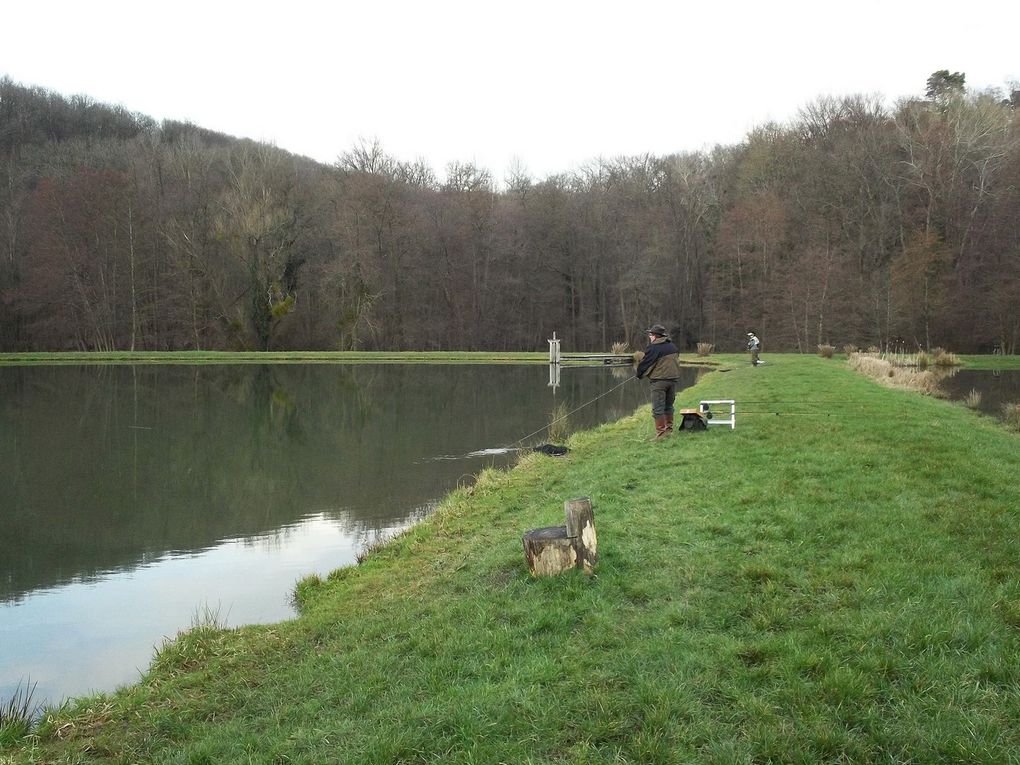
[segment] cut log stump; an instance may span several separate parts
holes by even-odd
[[[584,497],[566,501],[564,505],[566,521],[565,526],[534,529],[524,534],[522,539],[526,561],[532,576],[553,576],[578,567],[590,575],[598,561],[597,546],[593,511],[590,498]]]

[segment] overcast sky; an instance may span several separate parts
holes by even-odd
[[[1020,78],[1020,3],[1010,0],[857,0],[853,3],[795,0],[690,2],[571,0],[418,0],[293,0],[276,2],[55,0],[5,3],[0,50],[0,76],[68,95],[81,94],[154,117],[186,120],[214,130],[267,142],[328,163],[359,141],[378,139],[386,152],[403,160],[423,159],[441,175],[449,161],[475,162],[501,181],[515,160],[536,178],[572,169],[589,160],[650,152],[659,155],[739,142],[750,129],[769,120],[790,121],[801,107],[824,95],[877,94],[888,100],[922,95],[928,74],[940,69],[965,72],[968,88],[1007,87]]]

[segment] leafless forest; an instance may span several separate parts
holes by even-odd
[[[878,97],[818,98],[788,124],[761,125],[740,143],[708,152],[602,160],[576,171],[539,180],[520,173],[495,180],[486,168],[454,163],[441,181],[432,167],[395,161],[373,142],[354,146],[329,166],[269,146],[46,91],[0,79],[0,350],[325,349],[542,350],[555,330],[568,350],[605,350],[615,341],[637,342],[650,322],[665,323],[685,349],[700,341],[735,351],[752,328],[769,349],[814,352],[819,344],[1017,352],[1020,329],[1020,95],[966,90],[963,74],[940,71],[928,79],[926,96],[887,106]]]

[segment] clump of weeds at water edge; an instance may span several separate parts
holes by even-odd
[[[31,731],[33,722],[39,711],[39,707],[33,701],[36,684],[25,681],[25,685],[19,683],[11,697],[0,703],[0,748],[5,748],[20,740]]]
[[[1020,403],[1011,403],[1003,406],[1004,419],[1007,426],[1016,431],[1020,431]]]
[[[547,429],[547,436],[549,443],[558,444],[564,443],[570,435],[569,412],[566,405],[562,402],[552,409],[549,416],[550,420]]]
[[[954,353],[939,347],[932,350],[932,361],[935,366],[940,367],[956,367],[961,365],[959,357]]]
[[[915,368],[869,354],[855,353],[849,356],[848,365],[851,369],[891,387],[909,390],[926,395],[936,397],[944,395],[938,383],[938,378],[931,372],[927,370],[928,362],[919,358]]]

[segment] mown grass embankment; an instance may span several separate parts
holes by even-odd
[[[1020,355],[992,355],[962,355],[959,357],[966,368],[989,370],[1011,370],[1020,369]]]
[[[737,429],[684,434],[653,444],[648,412],[573,438],[565,459],[528,455],[512,473],[487,472],[473,489],[454,492],[435,516],[349,570],[298,587],[304,614],[293,622],[234,630],[196,629],[162,650],[144,682],[117,694],[86,699],[50,715],[19,749],[0,753],[16,762],[291,763],[657,763],[1018,762],[1020,754],[1020,558],[1017,554],[1020,458],[1018,436],[960,406],[882,387],[831,359],[773,355],[757,370],[741,359],[681,394],[685,406],[707,398],[735,398],[742,403]],[[601,559],[597,575],[532,580],[524,567],[520,535],[531,528],[562,523],[562,501],[584,494],[594,501]]]

